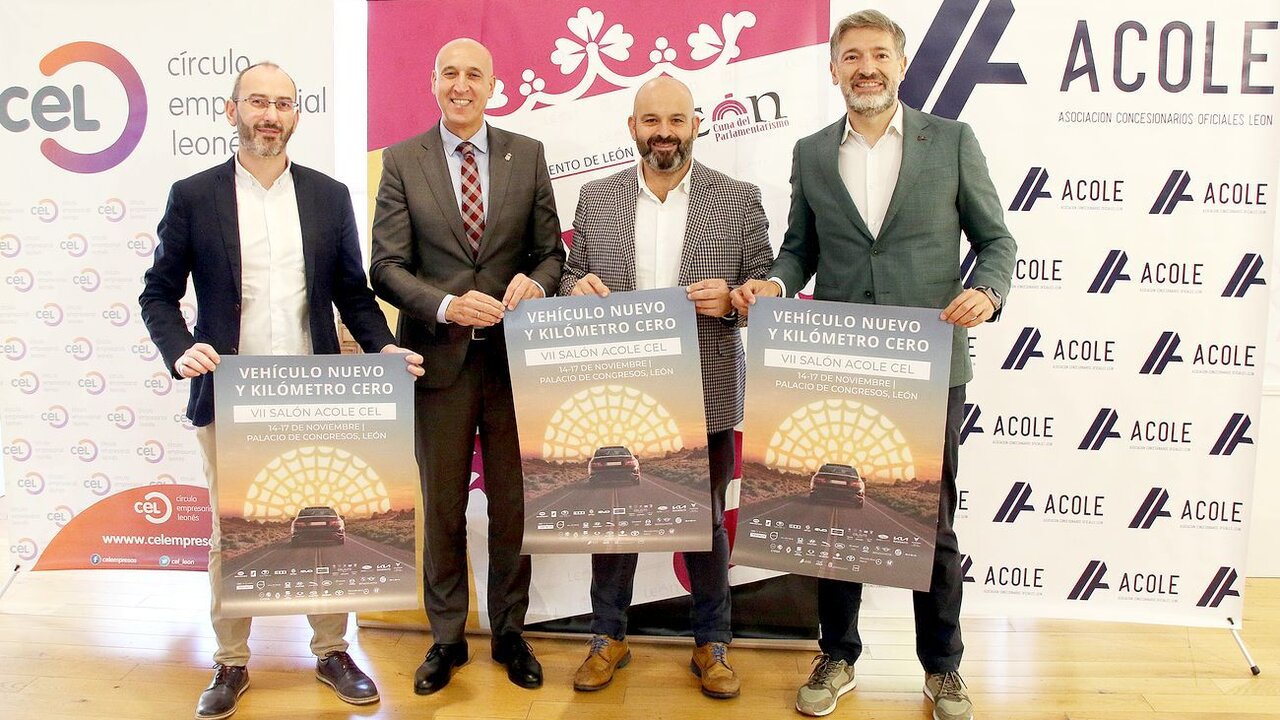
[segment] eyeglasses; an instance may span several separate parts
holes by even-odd
[[[273,105],[280,114],[288,114],[294,112],[297,108],[295,101],[289,98],[280,98],[273,101],[263,96],[256,95],[245,98],[234,99],[235,102],[246,102],[255,109],[260,111],[264,111],[269,107]]]

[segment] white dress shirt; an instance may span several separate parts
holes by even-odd
[[[295,188],[289,164],[269,188],[264,188],[252,174],[241,165],[238,156],[235,162],[235,184],[240,240],[241,270],[241,313],[239,353],[247,355],[295,355],[312,354],[312,345],[308,318],[307,293],[302,237]]]
[[[899,102],[888,126],[882,136],[872,145],[847,122],[838,155],[839,175],[873,237],[878,236],[897,182],[901,166],[903,146],[903,109]]]
[[[841,180],[873,237],[878,237],[900,174],[903,146],[903,111],[900,100],[883,135],[872,145],[847,122],[838,153],[838,169]],[[782,288],[784,297],[787,293],[785,285],[775,276],[772,280]]]
[[[692,163],[683,178],[667,194],[665,201],[659,199],[648,187],[644,180],[643,167],[638,168],[639,192],[635,216],[636,290],[644,290],[673,287],[679,285],[679,272],[686,230],[689,205],[689,187]]]

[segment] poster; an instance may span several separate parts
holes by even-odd
[[[572,553],[709,550],[712,538],[706,426],[695,312],[682,287],[611,294],[608,298],[574,297],[525,301],[504,320],[520,441],[525,488],[524,553]]]
[[[217,511],[220,525],[222,558],[222,612],[226,617],[380,610],[416,608],[420,575],[415,565],[415,510],[420,481],[414,458],[413,381],[400,355],[318,355],[314,356],[224,356],[215,377],[218,473]]]
[[[732,557],[734,563],[808,575],[927,590],[931,575],[941,473],[952,329],[933,309],[768,298],[760,301],[750,315],[751,339],[747,349],[747,384],[739,529]]]

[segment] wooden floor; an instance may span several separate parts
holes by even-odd
[[[302,618],[269,618],[256,621],[252,641],[251,690],[243,697],[237,720],[296,718],[412,718],[640,720],[671,718],[798,718],[792,707],[795,689],[806,678],[814,651],[734,648],[730,659],[745,681],[742,697],[728,701],[704,699],[688,669],[689,647],[683,644],[636,644],[632,665],[620,672],[612,687],[596,693],[574,693],[570,677],[586,651],[583,640],[534,639],[534,646],[545,668],[546,687],[532,692],[509,685],[501,667],[489,660],[487,638],[472,638],[473,659],[444,691],[426,698],[413,695],[410,680],[428,642],[425,635],[408,631],[351,628],[352,654],[381,687],[382,703],[361,709],[341,703],[313,677],[308,628]],[[1248,581],[1244,637],[1264,674],[1252,678],[1227,631],[1104,623],[975,619],[966,621],[964,674],[981,718],[1102,720],[1280,718],[1280,578]],[[183,572],[79,571],[20,574],[0,605],[0,720],[190,719],[199,693],[208,681],[213,642],[206,611],[208,594],[205,574]],[[857,666],[859,688],[841,700],[834,717],[886,720],[929,719],[908,619],[867,622],[867,652]]]

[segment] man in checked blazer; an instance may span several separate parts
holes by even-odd
[[[953,520],[957,504],[956,473],[966,385],[971,376],[966,330],[996,317],[1009,287],[1017,248],[1003,220],[1002,208],[974,133],[966,124],[920,113],[899,103],[896,88],[907,70],[903,29],[880,12],[866,9],[839,21],[830,40],[832,82],[842,89],[848,110],[836,123],[798,142],[794,151],[789,226],[769,280],[750,282],[734,292],[734,307],[746,314],[755,298],[799,292],[816,272],[815,299],[934,308],[954,327],[935,556],[930,590],[913,594],[918,656],[925,672],[924,692],[934,703],[935,720],[969,720],[973,707],[958,669],[963,651],[959,621],[963,576]],[[855,686],[853,666],[863,648],[857,626],[862,584],[824,579],[817,584],[821,652],[808,682],[797,691],[796,710],[811,716],[833,712],[838,697]],[[972,289],[963,289],[959,259],[961,231],[976,254]]]
[[[434,642],[415,675],[415,693],[428,694],[441,690],[469,656],[464,634],[468,602],[465,513],[471,485],[471,461],[474,438],[479,427],[489,519],[488,607],[494,660],[506,666],[511,682],[530,689],[542,684],[542,669],[522,635],[531,575],[529,558],[520,554],[523,529],[523,491],[513,400],[501,321],[506,310],[557,289],[564,256],[552,189],[541,142],[487,125],[482,112],[495,87],[491,53],[480,43],[463,38],[446,43],[437,54],[431,85],[443,117],[437,127],[386,149],[372,230],[371,282],[376,293],[399,309],[398,342],[424,356],[425,375],[417,383],[415,398],[417,452],[425,503],[424,596]]]
[[[691,618],[696,646],[690,669],[701,678],[702,692],[710,697],[727,698],[738,696],[741,683],[726,659],[731,636],[728,573],[729,547],[724,521],[725,492],[735,467],[734,427],[743,415],[744,360],[737,315],[729,300],[730,289],[750,279],[764,277],[773,257],[758,188],[693,162],[692,145],[700,127],[689,88],[671,77],[659,77],[640,87],[628,125],[642,159],[639,164],[583,186],[575,215],[573,240],[560,285],[560,295],[607,295],[613,291],[685,286],[696,309],[707,427],[713,519],[712,550],[686,554],[693,596]],[[598,554],[592,556],[592,636],[588,656],[575,675],[574,688],[581,691],[598,690],[610,684],[615,670],[631,660],[625,637],[637,559],[636,554]]]

